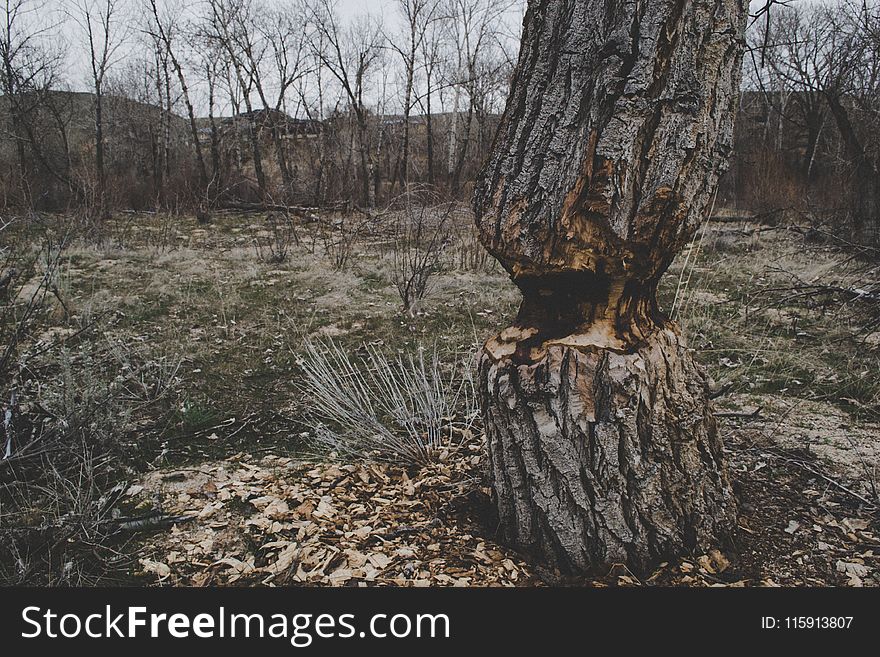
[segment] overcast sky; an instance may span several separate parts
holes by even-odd
[[[84,0],[33,0],[34,3],[44,3],[45,11],[41,11],[37,20],[52,16],[51,22],[55,24],[59,43],[64,43],[65,82],[72,90],[88,90],[90,83],[87,43],[84,38],[82,29],[72,17],[80,15],[75,4]],[[397,9],[393,0],[337,0],[337,14],[343,24],[368,13],[383,23],[386,33],[393,33],[399,18]],[[130,59],[129,55],[138,55],[137,50],[143,48],[143,42],[133,21],[126,21],[130,32],[126,40],[126,45],[117,52],[116,60]],[[140,12],[146,0],[121,0],[121,5],[126,7],[125,15],[130,16]],[[504,30],[518,40],[521,13],[512,10],[509,26]],[[200,0],[159,0],[160,7],[166,2],[183,8],[185,14],[188,8],[194,8],[200,4]],[[118,21],[114,33],[118,35],[123,24]],[[90,0],[99,4],[98,0]]]
[[[71,18],[65,14],[73,10],[69,4],[70,0],[46,0],[47,6],[57,17],[56,21],[63,39],[68,45],[68,55],[67,60],[71,85],[77,88],[83,88],[88,73],[84,56],[82,45],[79,41],[79,29]],[[367,13],[390,20],[395,20],[396,14],[390,0],[337,0],[338,13],[344,21]],[[143,0],[128,0],[128,4],[133,7],[137,6]],[[199,1],[193,0],[192,5]]]
[[[340,0],[339,8],[341,13],[352,15],[365,12],[369,12],[378,15],[384,14],[383,9],[387,9],[388,0]]]
[[[54,21],[58,27],[58,34],[66,44],[65,73],[66,82],[73,90],[88,90],[89,81],[86,51],[82,36],[82,31],[68,14],[72,11],[74,0],[43,0],[47,5],[47,9],[56,17]],[[387,32],[393,32],[394,24],[399,20],[393,0],[337,0],[337,12],[343,23],[360,15],[371,14],[384,23]],[[513,11],[505,31],[512,39],[518,39],[521,14]],[[120,56],[132,54],[132,49],[142,48],[136,39],[131,39],[130,44],[120,52]],[[185,6],[194,7],[200,0],[169,0],[175,3],[181,3]],[[144,0],[121,0],[130,7],[141,6]],[[757,10],[766,0],[750,0],[752,12]],[[159,0],[161,4],[167,0]]]

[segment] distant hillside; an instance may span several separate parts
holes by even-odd
[[[46,129],[59,130],[61,126],[65,126],[71,149],[76,150],[86,142],[92,140],[94,135],[94,94],[86,92],[58,91],[50,91],[43,102],[47,106],[41,114],[42,120],[47,123]],[[108,94],[104,99],[104,128],[108,138],[136,138],[150,126],[160,126],[165,112],[158,106]],[[189,129],[187,120],[173,113],[169,116],[172,135],[176,138],[186,138]],[[0,95],[0,114],[5,124],[9,116],[8,98]],[[8,139],[8,130],[0,136],[0,140]]]

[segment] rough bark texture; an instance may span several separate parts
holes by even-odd
[[[716,546],[730,531],[735,512],[723,465],[722,447],[712,415],[707,408],[704,378],[674,331],[665,328],[633,353],[621,354],[606,350],[583,350],[561,346],[550,347],[545,357],[531,364],[483,357],[480,368],[480,385],[500,519],[508,541],[531,553],[538,562],[565,572],[584,572],[600,564],[625,563],[638,572],[671,554]]]
[[[673,325],[658,308],[655,295],[659,279],[705,217],[730,152],[740,76],[746,6],[741,0],[643,0],[636,2],[589,0],[530,0],[525,22],[521,53],[506,110],[493,150],[476,189],[475,202],[481,239],[523,292],[523,302],[515,324],[487,343],[480,364],[480,389],[502,530],[511,542],[565,573],[620,561],[640,570],[670,554],[702,550],[725,542],[735,522],[735,511],[715,424],[708,407],[705,381]]]

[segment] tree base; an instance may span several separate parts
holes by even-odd
[[[514,354],[500,353],[489,344],[481,357],[479,391],[489,449],[491,474],[502,532],[508,542],[544,566],[566,574],[580,574],[614,563],[625,563],[632,571],[645,572],[662,560],[679,555],[706,553],[709,549],[729,543],[736,521],[735,503],[723,459],[723,450],[714,418],[708,406],[706,378],[672,327],[656,330],[636,352],[622,354],[611,350],[550,346],[536,362],[519,362]]]

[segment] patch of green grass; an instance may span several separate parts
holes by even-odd
[[[179,433],[184,435],[197,432],[215,425],[222,420],[222,415],[209,403],[195,401],[190,399],[183,402],[176,412],[174,416],[175,423]]]
[[[720,251],[713,247],[718,243],[709,236],[683,269],[686,257],[682,257],[662,282],[660,298],[664,308],[671,308],[676,300],[676,316],[697,356],[715,381],[734,383],[734,390],[827,400],[875,419],[880,415],[880,378],[873,374],[880,365],[880,351],[867,349],[861,342],[863,319],[856,310],[829,299],[804,298],[782,288],[792,285],[793,276],[806,280],[822,276],[846,275],[841,272],[848,254],[812,247],[782,233],[770,232],[746,249],[727,247]]]

